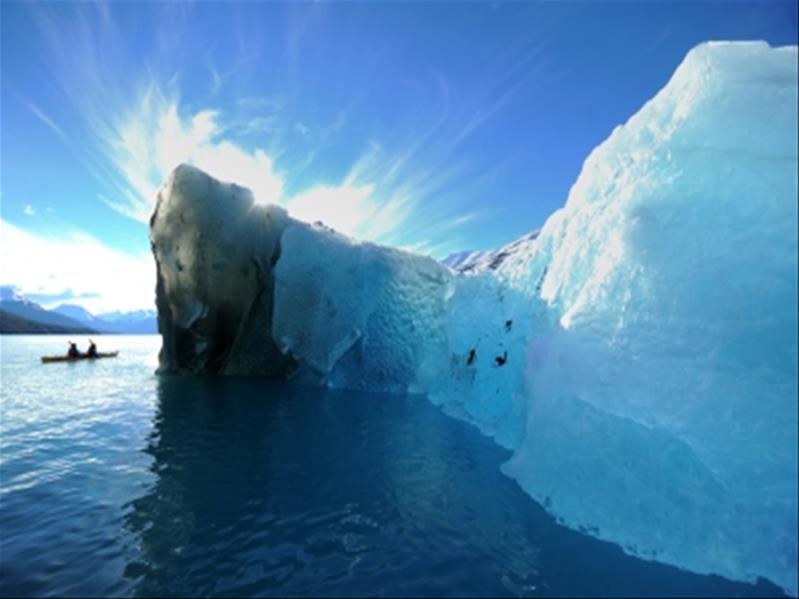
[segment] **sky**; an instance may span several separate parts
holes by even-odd
[[[11,285],[48,306],[72,302],[95,312],[154,308],[155,269],[149,248],[147,223],[159,185],[179,162],[190,162],[221,179],[251,187],[258,202],[282,204],[295,218],[320,220],[349,235],[443,258],[452,251],[493,249],[539,227],[563,203],[589,152],[663,87],[690,48],[706,40],[763,39],[774,45],[797,44],[797,2],[704,2],[200,2],[0,2],[0,285]]]

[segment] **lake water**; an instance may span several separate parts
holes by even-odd
[[[752,587],[628,557],[616,547],[561,527],[498,469],[508,454],[467,424],[444,415],[424,398],[299,388],[256,379],[159,377],[154,374],[160,337],[97,337],[100,351],[121,349],[119,359],[42,365],[38,357],[66,350],[66,336],[5,336],[0,339],[2,370],[0,426],[0,594],[5,595],[550,595],[776,595],[780,590],[765,582]]]

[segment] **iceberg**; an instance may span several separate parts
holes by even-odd
[[[328,228],[295,220],[277,206],[259,206],[247,189],[217,181],[189,165],[178,166],[161,188],[151,222],[151,239],[158,275],[156,294],[162,345],[159,371],[167,373],[258,374],[335,387],[422,393],[448,413],[470,422],[513,453],[502,470],[565,525],[618,544],[632,555],[747,582],[765,576],[793,595],[797,594],[797,47],[772,48],[762,42],[710,42],[692,49],[664,88],[589,155],[565,203],[540,230],[494,252],[456,256],[446,265],[424,256],[351,239]]]
[[[535,252],[506,267],[510,279],[529,289],[531,278],[545,271],[540,294],[557,326],[528,338],[528,410],[525,437],[504,470],[563,521],[620,544],[630,552],[694,570],[752,581],[763,575],[797,595],[797,69],[797,47],[770,48],[764,43],[707,43],[691,51],[665,88],[589,155],[563,209],[545,223]]]

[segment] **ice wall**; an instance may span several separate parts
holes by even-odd
[[[283,254],[275,267],[274,325],[272,331],[280,349],[300,364],[297,376],[306,380],[333,386],[388,391],[425,391],[447,362],[447,341],[443,324],[446,312],[446,299],[452,276],[448,270],[431,258],[366,243],[359,243],[318,225],[296,224],[287,228],[282,237]]]
[[[564,522],[620,544],[633,553],[691,569],[752,581],[763,575],[796,595],[797,589],[797,47],[772,49],[763,43],[706,43],[691,51],[665,88],[589,155],[563,209],[545,224],[535,251],[502,266],[508,279],[527,290],[544,271],[540,294],[557,325],[530,338],[526,377],[529,400],[525,438],[504,470]]]
[[[299,223],[277,208],[255,207],[250,193],[185,166],[175,171],[161,191],[150,229],[158,270],[159,327],[164,339],[160,364],[164,372],[262,373],[315,384],[424,393],[447,412],[471,422],[515,454],[503,469],[565,524],[619,544],[629,552],[689,569],[753,581],[760,575],[797,594],[797,238],[797,48],[773,49],[762,43],[710,43],[692,50],[666,87],[589,156],[564,208],[555,213],[540,232],[486,255],[463,275],[428,258],[350,239],[322,226]]]

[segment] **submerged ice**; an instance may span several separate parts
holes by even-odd
[[[459,273],[427,257],[352,240],[325,227],[295,221],[280,208],[256,206],[248,190],[219,182],[189,166],[178,167],[162,189],[150,224],[157,267],[161,371],[179,373],[265,374],[331,386],[424,393],[447,412],[470,421],[514,453],[503,470],[565,524],[621,545],[630,553],[700,572],[751,581],[762,575],[797,595],[797,47],[771,48],[763,43],[706,43],[691,51],[664,89],[590,154],[564,205],[540,231],[489,255],[471,256]]]

